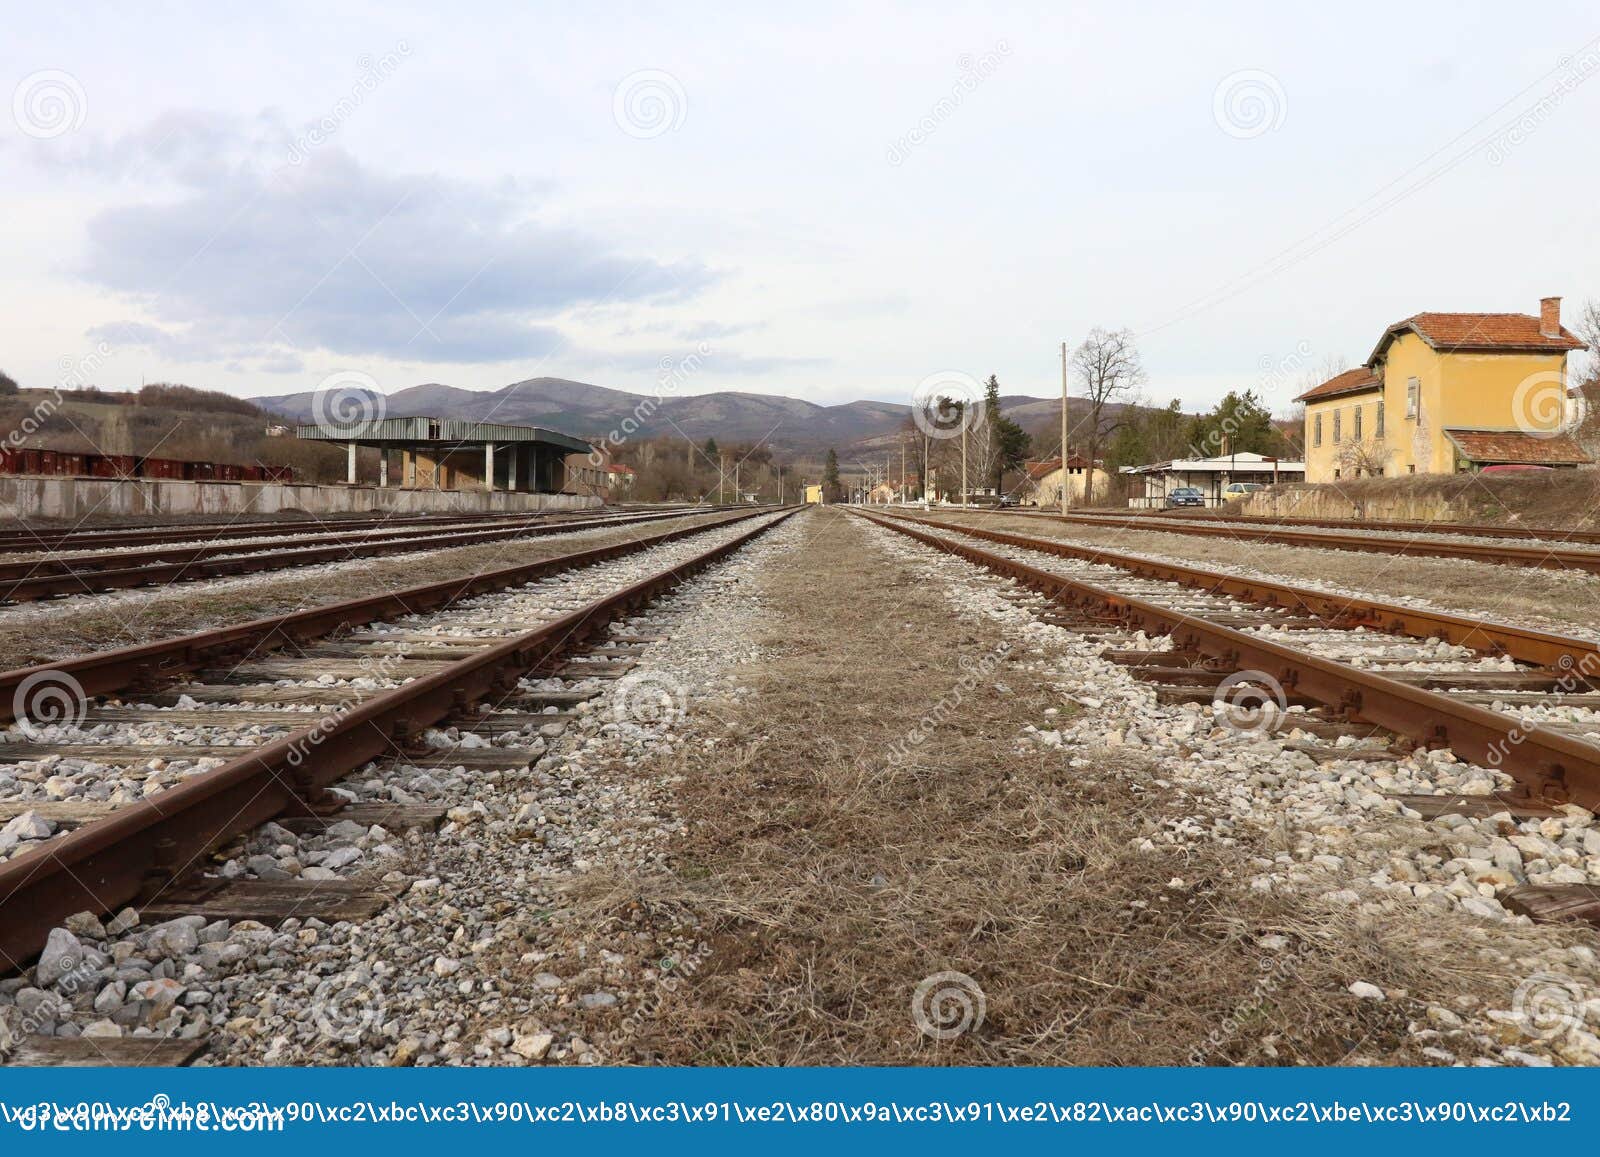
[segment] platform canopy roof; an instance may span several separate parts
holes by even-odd
[[[578,438],[544,427],[418,416],[379,419],[347,423],[321,422],[295,426],[296,438],[384,448],[425,447],[448,448],[489,444],[533,443],[557,449],[564,453],[589,453],[592,448],[590,444]]]

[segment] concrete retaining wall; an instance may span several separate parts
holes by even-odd
[[[266,483],[13,476],[0,476],[0,515],[12,517],[78,519],[91,515],[131,515],[150,516],[258,514],[299,511],[311,514],[374,512],[421,512],[472,513],[587,509],[603,505],[599,497],[560,494],[433,490],[291,483]]]
[[[1254,493],[1240,504],[1241,513],[1251,516],[1353,519],[1365,519],[1375,521],[1470,521],[1469,513],[1448,497],[1437,493],[1400,493],[1350,496],[1342,494],[1333,486],[1267,490]]]

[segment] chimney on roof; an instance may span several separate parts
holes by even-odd
[[[1546,297],[1541,299],[1540,320],[1540,332],[1543,337],[1559,337],[1561,333],[1560,304],[1562,299],[1558,297]]]

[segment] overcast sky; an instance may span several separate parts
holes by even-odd
[[[656,5],[543,4],[8,5],[0,48],[0,162],[6,225],[0,232],[0,366],[26,386],[49,386],[76,369],[108,389],[167,379],[248,396],[311,389],[332,372],[368,374],[387,392],[430,380],[481,390],[544,374],[647,392],[663,361],[701,352],[683,392],[735,389],[832,401],[903,400],[931,372],[997,373],[1008,394],[1059,390],[1058,347],[1096,325],[1135,329],[1150,374],[1147,396],[1201,407],[1231,388],[1254,386],[1284,411],[1306,371],[1333,355],[1363,361],[1385,325],[1420,310],[1536,311],[1539,296],[1600,297],[1599,183],[1600,11],[1591,3],[1375,5],[801,5],[788,15],[676,2]]]

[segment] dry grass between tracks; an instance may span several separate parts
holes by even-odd
[[[419,558],[353,558],[331,571],[314,574],[294,569],[125,592],[0,608],[0,671],[111,649],[435,582],[635,539],[686,525],[691,519],[667,519],[604,531],[576,542],[555,535],[443,549]]]
[[[939,522],[1069,541],[1078,544],[1128,552],[1159,554],[1207,568],[1275,574],[1288,580],[1327,583],[1380,600],[1397,596],[1426,599],[1436,608],[1498,620],[1550,626],[1594,627],[1593,601],[1600,590],[1600,575],[1512,566],[1497,567],[1470,561],[1318,549],[1246,540],[1061,523],[1029,515],[964,515],[935,512]]]
[[[1150,852],[1137,847],[1165,818],[1202,813],[1211,805],[1177,796],[1135,754],[1077,771],[1067,765],[1074,752],[1016,751],[1019,729],[1063,701],[1013,662],[996,668],[904,762],[892,761],[889,749],[959,681],[959,656],[975,662],[997,648],[1000,628],[987,620],[955,620],[945,598],[881,548],[881,533],[836,513],[807,514],[813,541],[790,568],[767,575],[764,594],[775,610],[761,643],[772,655],[748,681],[758,694],[699,715],[694,740],[644,771],[677,770],[687,835],[674,852],[671,878],[587,878],[577,906],[599,921],[644,909],[699,923],[710,958],[656,1005],[626,1060],[698,1064],[1058,1064],[1337,1063],[1358,1059],[1419,1060],[1405,1027],[1422,1005],[1504,985],[1476,965],[1472,933],[1462,921],[1423,911],[1404,921],[1373,922],[1315,900],[1252,892],[1248,857],[1280,850],[1262,843]],[[919,1033],[910,1007],[920,980],[947,969],[971,976],[987,1001],[983,1024],[943,1043]],[[1411,994],[1385,1002],[1356,999],[1345,990],[1357,978]]]

